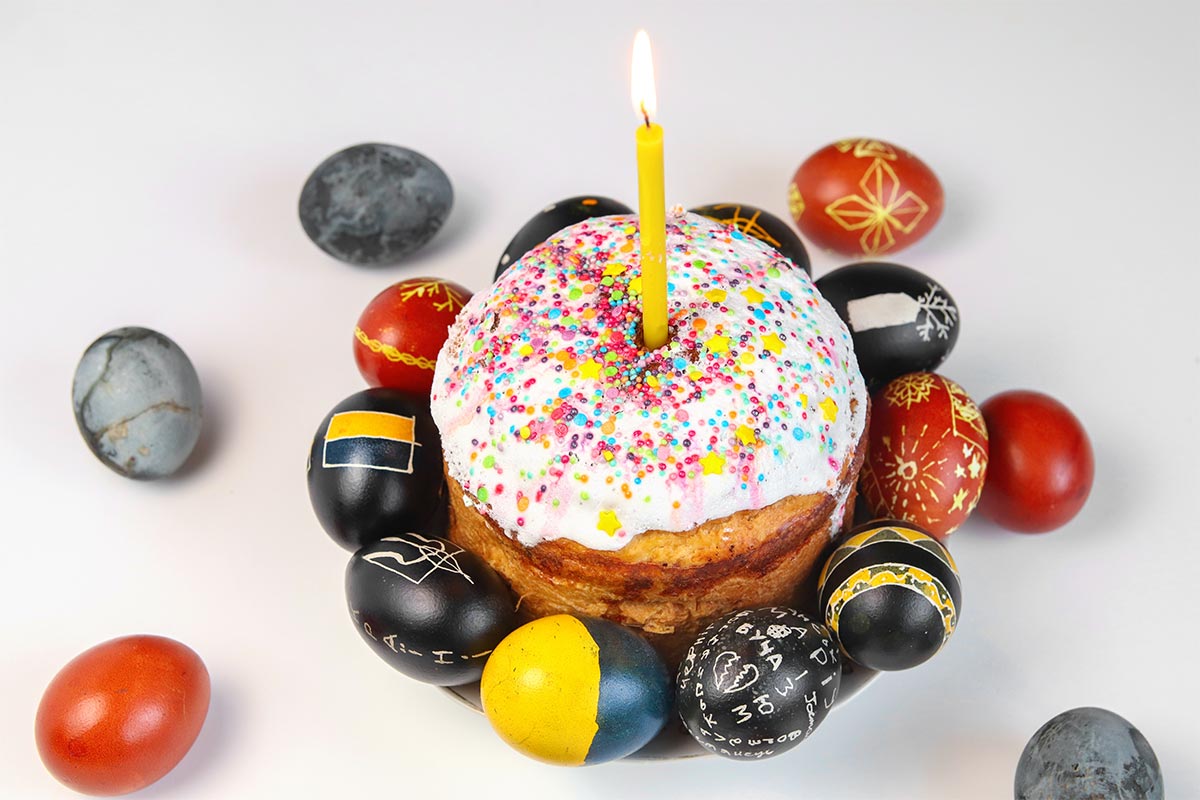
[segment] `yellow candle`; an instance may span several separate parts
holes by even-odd
[[[668,342],[668,308],[666,262],[666,234],[662,127],[650,122],[650,115],[655,112],[656,98],[649,38],[644,31],[639,31],[634,43],[632,94],[635,109],[643,120],[636,132],[639,202],[640,258],[641,263],[643,338],[647,349],[657,349]]]

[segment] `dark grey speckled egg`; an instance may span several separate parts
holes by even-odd
[[[319,248],[337,259],[356,265],[383,266],[397,263],[424,246],[443,225],[453,205],[453,191],[447,175],[437,164],[419,152],[387,144],[370,143],[353,146],[334,154],[317,167],[305,183],[299,202],[299,216],[305,232]]]
[[[1039,729],[1024,749],[1017,767],[1014,793],[1016,800],[1106,800],[1110,798],[1137,798],[1141,800],[1161,800],[1164,796],[1163,778],[1156,755],[1143,735],[1125,719],[1106,709],[1086,707],[1067,711],[1053,718]]]
[[[78,427],[89,447],[102,463],[128,478],[151,479],[171,475],[183,465],[199,439],[202,423],[202,397],[199,379],[188,357],[176,343],[161,333],[137,326],[112,330],[91,343],[76,368],[71,395]]]

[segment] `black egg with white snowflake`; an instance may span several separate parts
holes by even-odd
[[[613,199],[597,195],[581,195],[551,203],[528,220],[508,244],[499,260],[494,276],[497,280],[511,264],[564,228],[595,217],[635,213],[626,205]]]
[[[733,759],[760,759],[784,753],[808,737],[823,720],[836,699],[841,677],[841,658],[834,639],[826,627],[794,609],[782,606],[732,612],[708,626],[688,650],[677,675],[677,704],[681,718],[692,735],[706,750]]]
[[[803,242],[787,223],[778,217],[760,208],[748,204],[727,202],[710,204],[693,208],[688,211],[736,228],[741,232],[769,245],[786,257],[796,266],[811,275],[811,262]]]
[[[933,370],[946,360],[954,346],[959,332],[959,310],[953,299],[942,285],[915,269],[887,262],[861,262],[839,268],[815,280],[816,287],[833,306],[850,331],[860,368],[870,388],[874,389],[903,374]]]
[[[346,600],[354,623],[365,642],[386,662],[409,677],[434,685],[458,685],[479,679],[491,650],[516,627],[515,603],[505,582],[483,559],[443,538],[412,532],[386,537],[357,551],[348,564],[345,577]]]

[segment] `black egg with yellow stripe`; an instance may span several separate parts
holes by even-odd
[[[307,483],[314,512],[331,539],[350,551],[405,530],[433,531],[429,524],[446,502],[439,435],[429,410],[429,397],[398,390],[377,388],[359,392],[343,400],[323,419],[313,439],[308,461]]]
[[[835,548],[819,578],[819,606],[827,626],[837,637],[844,654],[857,663],[875,670],[904,670],[922,663],[938,652],[954,633],[961,609],[961,581],[954,561],[947,549],[936,539],[910,523],[878,519],[854,530]]]
[[[574,766],[600,763],[627,756],[647,744],[665,725],[672,705],[672,689],[667,671],[656,651],[641,637],[629,629],[605,620],[562,614],[537,619],[517,629],[497,645],[484,667],[480,689],[483,708],[494,729],[507,743],[524,754],[549,763]]]

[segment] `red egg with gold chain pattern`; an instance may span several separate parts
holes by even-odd
[[[434,278],[412,278],[392,285],[376,296],[362,313],[355,329],[354,354],[360,373],[370,386],[397,389],[427,395],[431,389],[437,355],[446,339],[449,326],[472,294],[458,284]]]
[[[820,149],[801,164],[789,185],[789,208],[801,232],[817,246],[848,256],[871,257],[897,252],[919,240],[934,226],[942,213],[944,194],[938,178],[925,163],[901,147],[877,139],[845,139]]]
[[[867,453],[858,489],[874,516],[895,518],[917,524],[941,540],[960,526],[976,506],[983,490],[988,460],[988,434],[980,408],[958,384],[933,372],[916,372],[892,380],[872,400]]]

